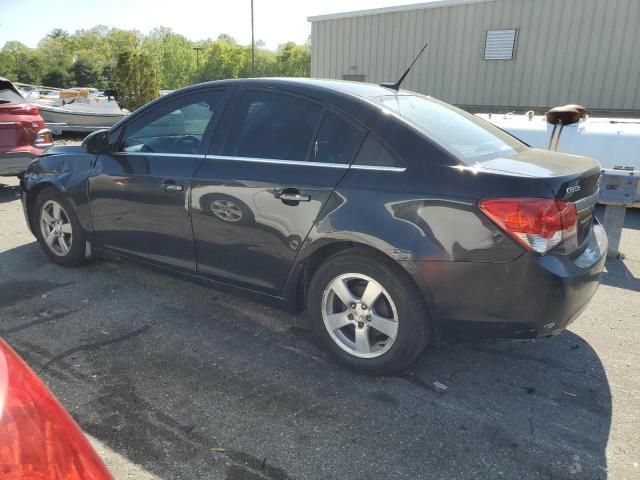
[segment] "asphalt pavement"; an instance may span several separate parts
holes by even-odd
[[[0,178],[0,333],[39,374],[83,428],[118,479],[485,479],[640,479],[640,328],[640,211],[628,212],[621,247],[627,258],[608,261],[601,287],[583,315],[564,333],[554,338],[525,342],[501,342],[429,348],[406,374],[388,377],[364,377],[338,367],[314,342],[305,315],[295,316],[128,263],[97,261],[78,269],[61,268],[48,261],[29,232],[22,217],[17,179]]]

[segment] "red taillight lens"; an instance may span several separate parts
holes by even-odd
[[[18,104],[18,105],[6,107],[3,111],[3,113],[7,113],[17,115],[31,115],[35,116],[40,114],[40,110],[38,106],[30,104]]]
[[[480,209],[493,221],[517,241],[528,249],[537,253],[544,254],[575,234],[577,230],[577,211],[574,203],[548,199],[524,198],[501,198],[499,199],[486,199],[479,202]]]
[[[48,389],[4,341],[0,338],[0,479],[8,480],[113,480],[113,478],[74,421]]]

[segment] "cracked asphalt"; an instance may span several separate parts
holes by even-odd
[[[401,376],[371,378],[340,369],[313,341],[306,319],[128,264],[98,261],[79,269],[60,268],[47,261],[23,221],[16,179],[0,178],[0,334],[18,351],[58,397],[83,428],[117,479],[469,479],[473,478],[564,479],[640,479],[640,331],[640,211],[629,211],[621,245],[627,259],[609,261],[602,285],[586,312],[565,333],[547,340],[450,346],[428,349],[411,369]],[[444,383],[449,389],[440,392],[432,383]]]

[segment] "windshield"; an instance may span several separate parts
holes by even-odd
[[[523,143],[489,123],[471,114],[445,103],[432,98],[419,95],[390,95],[372,98],[377,102],[401,116],[422,131],[435,142],[450,151],[464,163],[469,164],[502,156],[510,156],[527,147]]]

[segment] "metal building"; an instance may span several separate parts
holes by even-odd
[[[598,110],[636,116],[640,113],[640,0],[441,0],[428,3],[309,17],[312,26],[312,77],[358,80],[375,83],[396,81],[426,41],[430,45],[403,84],[403,88],[425,93],[473,111],[505,111],[509,109],[529,109],[542,110],[560,104],[581,103],[593,112]]]

